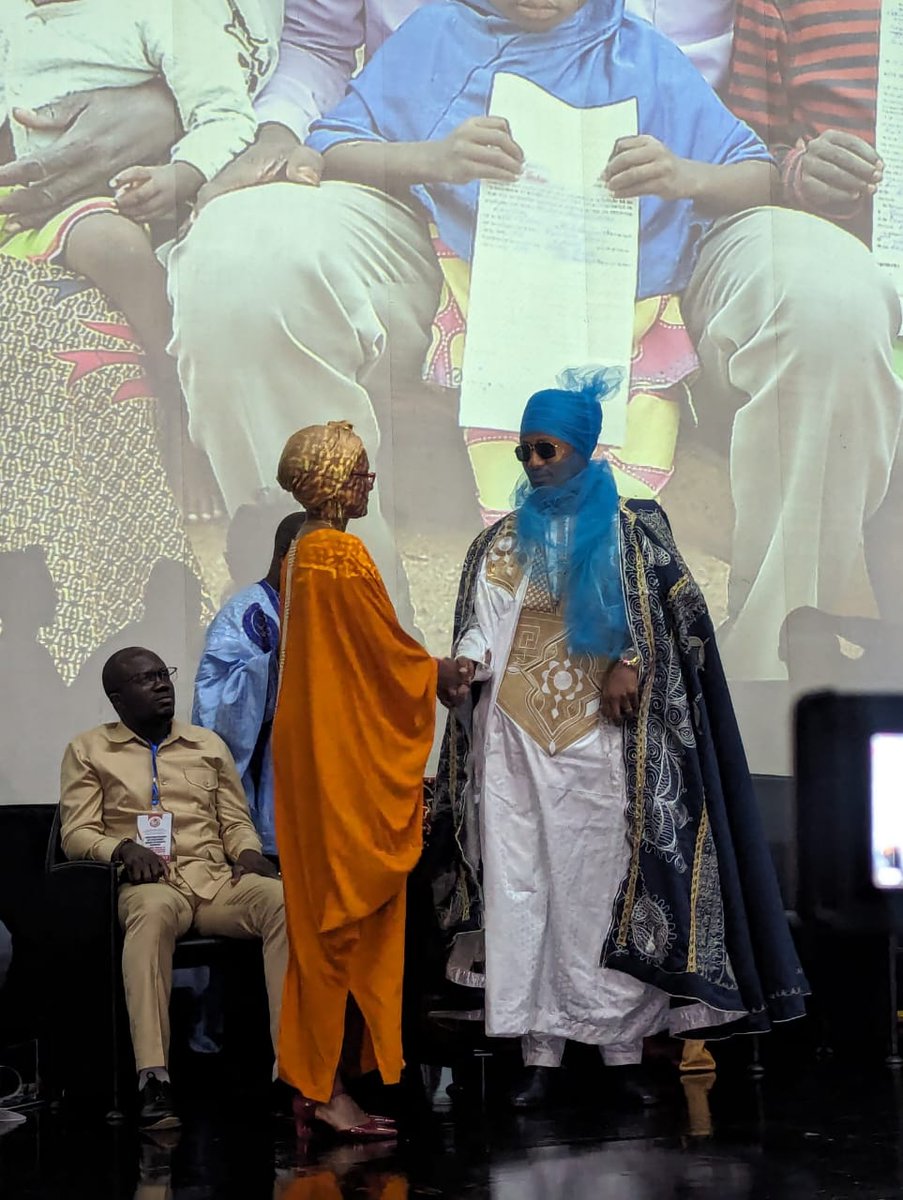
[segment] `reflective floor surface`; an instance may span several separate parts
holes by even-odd
[[[668,1080],[668,1103],[646,1114],[624,1114],[607,1108],[593,1089],[541,1116],[514,1116],[489,1084],[489,1098],[482,1104],[479,1086],[455,1106],[446,1098],[444,1075],[431,1098],[393,1097],[403,1117],[405,1136],[397,1146],[299,1145],[290,1122],[269,1116],[264,1097],[251,1098],[221,1079],[199,1077],[181,1098],[185,1126],[179,1132],[142,1137],[132,1128],[35,1108],[22,1126],[0,1128],[0,1194],[6,1200],[71,1199],[200,1200],[212,1196],[245,1200],[400,1200],[429,1197],[505,1200],[766,1200],[888,1200],[903,1194],[903,1080],[877,1065],[861,1076],[832,1064],[809,1063],[755,1083],[743,1071]]]

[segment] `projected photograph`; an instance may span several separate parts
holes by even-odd
[[[46,801],[57,796],[57,756],[73,733],[108,717],[99,668],[116,648],[147,644],[180,671],[179,700],[186,714],[207,623],[226,600],[267,576],[278,523],[298,505],[275,481],[280,452],[291,433],[315,422],[350,421],[365,442],[376,479],[369,516],[355,526],[384,577],[403,625],[437,655],[449,653],[461,563],[474,536],[509,512],[523,470],[514,453],[526,398],[575,371],[609,369],[621,382],[605,400],[599,453],[610,461],[622,500],[659,501],[708,604],[754,770],[789,770],[789,714],[795,696],[810,687],[898,688],[903,677],[900,434],[903,423],[899,293],[903,288],[903,166],[896,91],[903,74],[901,23],[882,23],[880,3],[862,4],[849,49],[865,65],[857,94],[811,106],[837,55],[801,26],[778,32],[753,3],[568,0],[568,36],[457,38],[470,13],[515,20],[514,0],[393,0],[367,21],[364,3],[174,4],[167,19],[135,25],[128,6],[110,5],[107,46],[83,4],[21,3],[0,32],[0,78],[15,101],[0,121],[0,680],[15,701],[0,733],[0,803]]]

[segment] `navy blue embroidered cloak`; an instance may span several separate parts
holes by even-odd
[[[676,547],[666,515],[655,502],[626,501],[619,508],[622,575],[629,625],[640,661],[640,715],[622,726],[627,785],[630,858],[602,953],[602,962],[672,995],[674,1004],[697,1000],[738,1018],[692,1036],[720,1038],[735,1032],[757,1032],[805,1014],[804,997],[809,990],[792,941],[706,604]],[[432,806],[426,866],[430,873],[439,923],[449,940],[482,929],[481,861],[478,822],[468,808],[465,784],[469,749],[467,724],[452,712],[447,727]],[[474,540],[464,565],[456,612],[456,642],[472,618],[475,586],[483,558],[500,526],[494,526]]]

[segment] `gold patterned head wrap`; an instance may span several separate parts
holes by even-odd
[[[308,513],[340,518],[343,514],[338,496],[346,484],[365,450],[364,445],[349,422],[331,422],[325,425],[313,425],[300,430],[290,437],[282,452],[277,473],[278,484],[285,490],[289,491]]]

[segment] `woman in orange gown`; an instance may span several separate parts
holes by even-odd
[[[450,659],[439,662],[402,630],[379,573],[361,541],[345,531],[348,521],[365,515],[374,478],[362,443],[347,422],[304,428],[289,439],[279,463],[278,481],[307,511],[307,519],[284,565],[280,682],[273,733],[276,828],[283,877],[290,952],[284,994],[279,1051],[279,1075],[301,1093],[294,1110],[302,1127],[315,1119],[354,1137],[390,1138],[396,1133],[390,1120],[366,1115],[344,1090],[339,1064],[355,1053],[363,1070],[378,1068],[385,1083],[398,1083],[402,1069],[401,1014],[406,879],[421,854],[423,774],[433,742],[437,686],[446,703],[458,699],[459,669]],[[360,1049],[345,1042],[348,1014],[364,1019]]]

